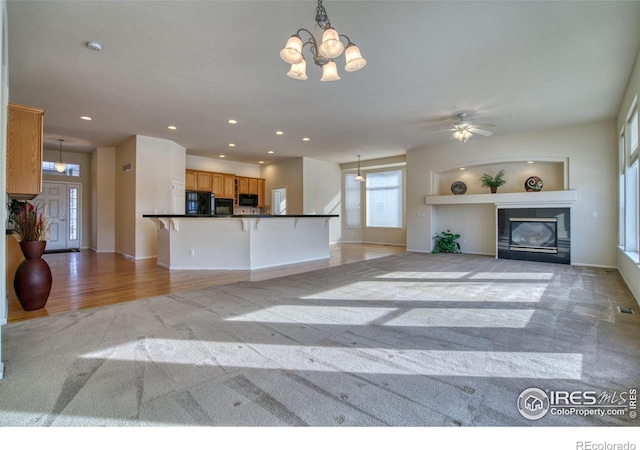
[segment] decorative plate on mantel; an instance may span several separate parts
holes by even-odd
[[[528,192],[537,192],[542,190],[543,184],[542,179],[536,176],[532,176],[527,179],[524,184],[525,190]]]
[[[466,193],[467,187],[465,183],[461,181],[454,181],[451,186],[451,190],[454,195],[461,195]]]

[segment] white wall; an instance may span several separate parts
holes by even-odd
[[[7,202],[6,191],[5,165],[6,159],[6,139],[7,119],[8,97],[8,65],[7,42],[7,17],[6,0],[0,0],[0,43],[1,61],[0,84],[0,159],[3,163],[0,172],[0,196]],[[3,275],[0,279],[0,379],[3,378],[4,370],[4,365],[2,361],[2,325],[6,324],[7,318],[6,273],[6,240],[0,240],[0,265]],[[6,208],[2,208],[2,222],[6,224]]]
[[[303,189],[304,191],[303,176],[303,158],[292,158],[263,166],[261,170],[261,178],[265,178],[265,206],[270,209],[271,203],[271,193],[273,188],[281,188],[286,187],[287,191],[287,214],[302,214],[304,210]]]
[[[229,161],[219,158],[209,158],[190,155],[186,155],[186,168],[189,169],[225,173],[234,174],[238,176],[257,178],[261,178],[261,170],[260,165],[256,164],[238,163],[240,162]]]
[[[116,146],[115,179],[115,200],[117,206],[115,212],[115,222],[116,226],[115,235],[115,248],[116,252],[131,258],[135,257],[136,191],[136,171],[137,167],[136,154],[136,138],[135,136]],[[127,171],[124,170],[124,166],[129,164],[131,165],[131,169]]]
[[[162,213],[173,213],[173,197],[172,184],[174,179],[181,180],[184,184],[185,172],[186,149],[171,141],[143,136],[137,136],[136,143],[136,161],[135,220],[135,259],[143,259],[152,258],[157,255],[157,229],[151,220],[143,217],[143,214]]]
[[[341,170],[338,164],[321,161],[309,158],[303,158],[303,214],[334,214],[341,215]],[[334,243],[341,239],[341,217],[330,219],[330,231],[329,235],[330,243]]]
[[[631,76],[628,84],[619,110],[617,119],[616,130],[622,129],[625,123],[627,115],[635,98],[640,95],[640,53],[639,53]],[[623,250],[618,249],[617,254],[617,262],[619,270],[633,294],[637,302],[640,304],[640,268],[636,261],[632,260]],[[612,172],[617,178],[618,174],[617,168]]]
[[[186,152],[184,148],[169,140],[140,136],[134,136],[116,147],[115,168],[115,189],[116,209],[115,215],[116,231],[116,252],[133,259],[153,259],[157,253],[157,231],[151,220],[143,218],[143,214],[168,213],[173,212],[173,179],[181,180],[184,184]],[[131,164],[131,170],[123,171],[126,164]]]
[[[578,190],[578,199],[572,208],[572,263],[608,267],[616,267],[617,209],[616,205],[617,191],[616,165],[617,161],[617,135],[613,119],[577,126],[503,136],[498,131],[490,138],[474,137],[465,144],[456,142],[407,152],[407,224],[407,249],[414,251],[431,251],[433,234],[447,228],[460,233],[469,252],[495,253],[495,240],[493,225],[487,222],[494,216],[488,208],[463,206],[433,209],[436,217],[432,217],[431,207],[425,204],[425,195],[432,195],[434,190],[430,173],[491,161],[533,160],[537,158],[568,158],[568,188]],[[523,173],[518,173],[513,189],[519,189]],[[506,171],[505,179],[509,180],[514,175]],[[540,177],[544,180],[546,175],[540,172]]]
[[[116,203],[115,198],[116,194],[115,183],[115,171],[116,151],[114,147],[97,148],[92,154],[92,169],[91,202],[92,207],[91,220],[92,233],[91,248],[98,252],[115,252],[115,236],[116,232],[115,215]]]

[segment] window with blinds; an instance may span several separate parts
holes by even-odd
[[[368,173],[366,177],[366,226],[373,227],[402,228],[402,221],[403,213],[402,190],[403,181],[402,170],[391,170],[393,171],[376,172]]]

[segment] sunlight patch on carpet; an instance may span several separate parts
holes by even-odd
[[[225,319],[227,321],[274,323],[301,323],[318,325],[323,324],[330,325],[334,324],[359,326],[366,325],[373,325],[403,327],[453,327],[476,328],[523,328],[528,325],[536,310],[531,309],[488,309],[466,308],[386,308],[364,307],[349,307],[292,305],[279,305]]]
[[[491,351],[418,350],[358,347],[332,347],[297,345],[251,344],[236,342],[219,342],[146,338],[149,355],[153,364],[173,364],[210,365],[224,367],[228,370],[239,368],[248,368],[260,370],[288,370],[368,374],[483,377],[547,379],[580,379],[583,366],[583,356],[577,353]],[[93,353],[84,354],[82,358],[104,358],[105,352],[110,352],[109,361],[139,361],[135,354],[136,341]],[[209,358],[212,354],[216,357],[214,362]]]

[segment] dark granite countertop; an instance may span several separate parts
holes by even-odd
[[[313,214],[287,215],[254,214],[248,215],[236,215],[238,214],[230,215],[202,215],[170,214],[143,214],[143,218],[324,218],[339,217],[339,215],[317,215]]]

